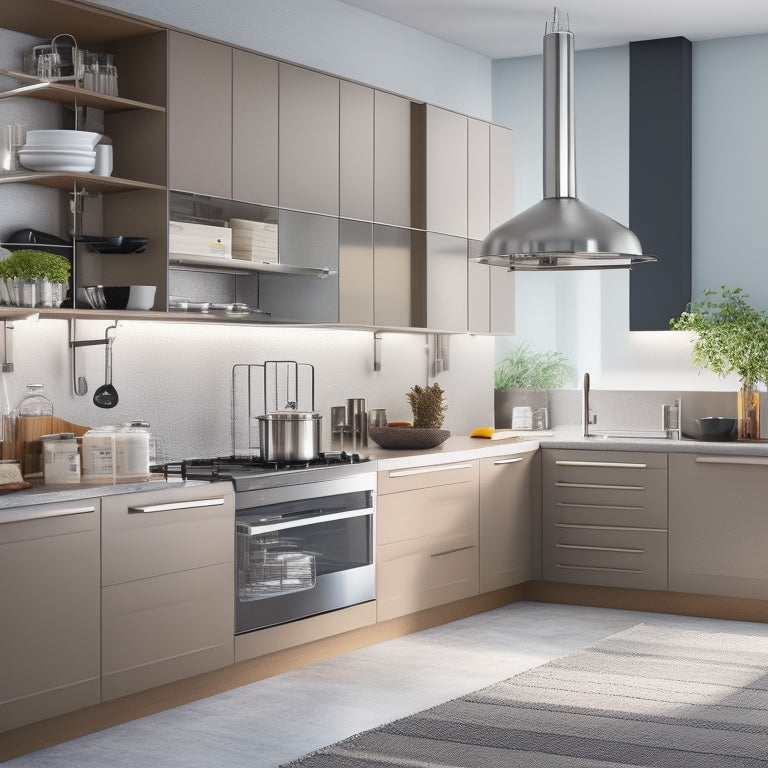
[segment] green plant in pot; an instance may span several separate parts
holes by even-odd
[[[572,373],[568,360],[563,354],[555,351],[537,352],[533,351],[528,343],[524,342],[511,350],[497,363],[494,372],[494,407],[496,428],[506,428],[523,425],[522,429],[548,428],[549,390],[562,388],[570,382]],[[523,421],[516,424],[512,421],[515,407],[522,407]],[[530,425],[526,419],[530,412]]]
[[[670,326],[673,330],[692,331],[697,333],[691,354],[691,361],[701,368],[707,368],[722,377],[732,374],[738,375],[741,382],[738,400],[738,439],[756,439],[760,437],[759,401],[760,395],[756,388],[758,384],[768,382],[768,312],[754,309],[746,300],[749,296],[741,288],[731,289],[721,286],[718,298],[718,291],[708,289],[703,292],[703,298],[690,304],[680,317],[670,319]]]
[[[1,283],[0,300],[6,304],[31,307],[38,306],[51,307],[60,305],[63,299],[71,272],[70,262],[65,258],[56,254],[29,249],[22,249],[15,252],[0,262],[0,279]]]

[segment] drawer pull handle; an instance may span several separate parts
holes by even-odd
[[[415,468],[413,469],[393,470],[389,472],[389,478],[395,478],[423,474],[455,470],[466,469],[472,469],[472,463],[464,463],[462,464],[441,465]]]
[[[645,550],[641,548],[630,548],[610,547],[600,546],[576,545],[557,543],[556,547],[561,549],[580,550],[623,553],[644,554]]]
[[[439,557],[467,550],[473,549],[475,545],[468,545],[439,552],[431,553],[430,554],[431,557]]]
[[[667,533],[666,529],[643,527],[621,526],[597,525],[579,524],[563,523],[557,522],[554,527],[559,528],[585,530],[616,531],[630,531],[653,532],[658,532]]]
[[[637,569],[611,568],[606,567],[590,566],[573,565],[557,563],[555,567],[563,569],[587,571],[608,572],[621,573],[636,574],[641,575],[644,571]]]
[[[50,505],[50,510],[41,510],[25,513],[24,508],[19,508],[13,513],[13,517],[4,517],[0,522],[1,523],[25,522],[24,521],[91,513],[97,512],[95,506],[80,507],[68,509],[62,509],[55,505]]]
[[[602,484],[572,483],[560,481],[555,481],[555,487],[570,488],[596,489],[615,490],[644,491],[646,487],[642,486],[624,485]]]
[[[217,498],[213,499],[194,500],[183,502],[170,503],[144,506],[128,507],[128,514],[137,514],[154,513],[204,507],[222,506],[224,503],[224,498]]]
[[[494,466],[516,463],[523,461],[523,457],[513,457],[515,458],[510,458],[498,460],[494,461]]]
[[[695,463],[724,464],[749,465],[768,465],[768,458],[762,457],[747,457],[725,456],[696,456]]]
[[[566,508],[595,509],[629,511],[643,511],[645,508],[641,506],[617,505],[582,504],[562,502],[557,502],[555,506]]]
[[[643,469],[647,468],[647,464],[643,463],[602,462],[600,461],[582,461],[560,460],[556,460],[555,465],[558,466],[596,467],[607,468],[632,468]]]

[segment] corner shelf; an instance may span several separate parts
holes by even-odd
[[[312,276],[323,279],[337,272],[326,267],[316,268],[277,263],[255,262],[231,258],[197,256],[193,255],[171,254],[169,258],[170,267],[188,268],[239,274],[243,274],[257,272],[290,275]]]
[[[33,98],[61,103],[66,105],[87,106],[98,108],[107,113],[136,110],[144,110],[160,112],[166,112],[165,107],[145,103],[116,96],[110,96],[65,83],[44,81],[34,76],[23,73],[0,69],[0,76],[6,76],[28,84],[17,87],[0,93],[0,99],[15,98]]]
[[[115,177],[97,176],[91,173],[78,172],[38,171],[28,171],[9,174],[0,176],[0,184],[24,183],[44,186],[67,191],[80,187],[94,193],[105,193],[138,190],[149,190],[166,191],[166,186]]]

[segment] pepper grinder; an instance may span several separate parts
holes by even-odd
[[[352,447],[354,451],[359,447],[367,447],[367,425],[366,402],[364,398],[351,398],[346,400],[346,423],[352,434]]]

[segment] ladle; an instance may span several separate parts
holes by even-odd
[[[111,382],[112,378],[112,348],[113,338],[108,333],[117,326],[109,326],[105,332],[106,345],[105,356],[105,384],[101,386],[94,392],[93,401],[96,406],[102,408],[112,408],[116,406],[118,402],[118,394]]]

